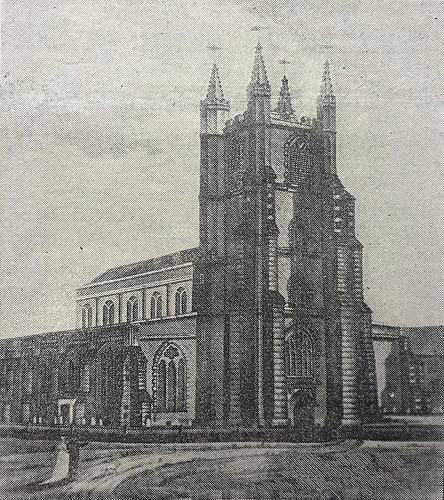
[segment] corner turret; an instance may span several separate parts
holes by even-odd
[[[324,64],[324,68],[320,92],[317,101],[317,118],[322,124],[322,130],[334,132],[336,131],[336,99],[333,93],[330,75],[330,70],[328,60]]]
[[[284,74],[282,81],[279,98],[278,105],[275,111],[279,113],[279,117],[283,120],[289,120],[293,114],[293,110],[291,100],[290,92],[288,82],[288,80]]]
[[[320,125],[324,152],[324,163],[325,171],[331,174],[336,174],[336,99],[333,93],[330,75],[329,61],[325,61],[320,93],[317,99],[317,120]]]
[[[247,115],[249,119],[258,123],[270,123],[270,108],[271,88],[268,79],[262,54],[262,46],[258,43],[255,50],[255,55],[251,79],[247,89],[248,100]]]
[[[230,108],[229,102],[224,97],[218,71],[216,64],[214,64],[211,73],[207,95],[205,99],[201,103],[201,134],[221,134],[228,116]]]

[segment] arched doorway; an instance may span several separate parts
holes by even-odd
[[[313,440],[315,421],[314,417],[315,397],[314,391],[310,388],[296,389],[289,399],[289,414],[294,430],[295,437],[299,441],[309,441]]]

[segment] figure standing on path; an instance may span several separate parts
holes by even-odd
[[[71,436],[67,443],[67,448],[69,455],[69,477],[73,477],[77,470],[79,462],[80,454],[80,448],[86,446],[88,443],[88,441],[79,439],[77,434],[73,431]]]
[[[60,441],[57,445],[56,449],[57,453],[55,465],[53,471],[51,478],[41,483],[42,484],[49,484],[57,482],[67,478],[69,474],[69,454],[66,442],[65,436],[61,436]]]

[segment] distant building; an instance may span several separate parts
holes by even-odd
[[[77,330],[0,341],[0,416],[4,422],[122,426],[191,425],[219,427],[295,426],[307,437],[316,426],[355,425],[372,418],[377,409],[375,362],[371,334],[371,312],[363,298],[362,247],[355,234],[355,199],[342,185],[336,171],[336,105],[327,62],[317,103],[317,118],[297,118],[293,110],[288,82],[284,75],[276,109],[271,108],[271,91],[259,44],[256,50],[245,113],[227,121],[229,103],[224,97],[216,65],[212,71],[207,97],[201,102],[200,247],[109,270],[77,291]]]
[[[378,391],[378,401],[381,411],[386,414],[425,414],[444,413],[444,326],[428,327],[400,327],[374,324],[372,328],[373,341],[375,354]]]

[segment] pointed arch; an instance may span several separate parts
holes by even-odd
[[[151,298],[151,317],[152,319],[157,318],[161,318],[162,316],[162,297],[160,293],[158,292],[154,292]]]
[[[92,307],[90,304],[86,304],[82,306],[82,327],[83,329],[92,327],[92,323],[93,311]]]
[[[312,167],[312,155],[310,139],[307,135],[298,135],[291,138],[284,144],[284,176],[286,184],[301,185],[310,176]]]
[[[104,326],[113,325],[114,323],[114,312],[115,308],[114,306],[114,302],[110,300],[106,301],[103,307],[103,324]]]
[[[175,295],[175,315],[181,315],[186,313],[187,311],[187,292],[183,287],[179,287],[176,292]]]
[[[314,368],[314,343],[310,332],[304,328],[298,328],[296,332],[290,332],[286,341],[286,366],[287,376],[304,377],[314,377],[315,373]]]
[[[135,296],[133,296],[128,299],[127,304],[127,322],[138,321],[139,311],[138,298]]]
[[[153,360],[153,384],[156,389],[154,406],[158,412],[182,412],[186,411],[187,405],[187,394],[186,375],[187,365],[186,359],[180,347],[173,342],[164,342],[160,347],[156,353]]]

